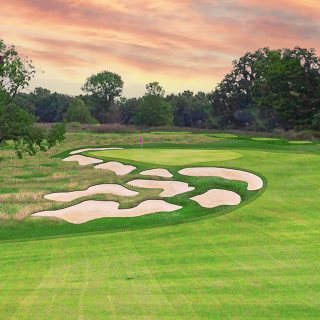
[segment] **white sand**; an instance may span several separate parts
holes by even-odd
[[[52,211],[44,211],[32,214],[32,216],[43,217],[52,217],[59,218],[74,224],[80,224],[92,220],[105,217],[135,217],[158,212],[171,212],[183,208],[180,206],[174,205],[161,200],[148,200],[141,203],[137,207],[126,209],[119,209],[119,203],[112,201],[91,201],[86,201],[68,208]]]
[[[136,169],[136,167],[131,165],[125,165],[119,162],[112,161],[98,165],[93,168],[98,169],[102,169],[111,171],[117,174],[118,175],[125,175]]]
[[[81,155],[75,155],[68,157],[62,160],[64,161],[69,162],[78,162],[79,164],[79,165],[83,166],[87,165],[94,164],[102,163],[103,161],[98,159]]]
[[[139,174],[143,175],[152,176],[157,176],[161,177],[170,178],[174,176],[166,169],[162,169],[158,168],[160,169],[153,169],[144,171]]]
[[[100,185],[92,186],[85,190],[79,191],[66,192],[58,193],[54,193],[46,195],[45,198],[49,200],[65,202],[71,201],[85,196],[100,194],[111,194],[119,196],[134,196],[139,194],[139,193],[128,189],[120,185],[116,184],[102,184]]]
[[[194,168],[186,168],[179,171],[180,174],[190,176],[214,176],[232,180],[237,180],[247,182],[248,185],[247,190],[260,190],[263,186],[263,180],[259,177],[254,174],[244,171],[232,169],[213,167],[198,167]]]
[[[202,207],[209,208],[213,208],[222,205],[236,205],[240,204],[241,200],[241,197],[236,193],[231,191],[219,189],[213,189],[209,190],[203,194],[194,197],[190,199],[195,201],[201,205]]]
[[[147,180],[137,179],[129,182],[127,184],[137,187],[142,188],[144,188],[163,189],[164,191],[160,193],[161,198],[162,197],[170,197],[183,193],[194,190],[194,187],[189,187],[188,183],[177,181],[165,181]]]
[[[87,151],[97,151],[102,150],[100,151],[105,150],[120,150],[124,148],[111,147],[109,148],[89,148],[81,149],[70,152],[71,155],[77,154]]]

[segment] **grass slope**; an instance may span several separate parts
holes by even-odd
[[[243,157],[223,162],[224,166],[240,167],[261,173],[268,181],[268,188],[259,198],[247,205],[221,216],[172,226],[113,233],[102,233],[28,241],[0,241],[0,314],[3,319],[189,319],[318,319],[320,312],[320,262],[319,258],[320,223],[319,214],[320,166],[319,145],[284,146],[254,141],[229,140],[209,143],[207,148],[221,148],[240,153]],[[13,188],[20,188],[18,183],[8,184],[10,175],[25,175],[29,172],[36,172],[36,165],[51,164],[39,173],[50,176],[25,180],[31,189],[49,178],[53,181],[50,170],[60,168],[59,158],[50,159],[40,155],[30,161],[26,159],[20,163],[5,152],[0,153],[6,155],[0,178],[10,190],[5,195],[12,196]],[[61,150],[77,146],[85,146],[85,143],[74,144],[76,137],[70,137]],[[16,201],[27,201],[27,195],[19,196]],[[72,173],[66,178],[67,182],[77,170],[71,165]],[[88,172],[75,179],[89,179]],[[9,168],[20,164],[23,168]],[[126,144],[124,136],[121,144]],[[9,228],[8,222],[2,222]],[[2,203],[7,196],[1,198]],[[56,175],[64,174],[57,171]]]

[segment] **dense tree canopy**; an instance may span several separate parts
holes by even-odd
[[[83,91],[90,93],[98,99],[99,103],[99,109],[101,116],[101,122],[106,123],[107,121],[107,115],[108,111],[111,106],[115,101],[115,99],[121,96],[123,87],[123,81],[119,75],[108,71],[106,71],[93,75],[86,80],[86,82],[82,88]]]
[[[121,117],[121,123],[127,124],[129,125],[134,124],[134,119],[136,112],[137,108],[141,101],[141,98],[132,98],[126,99],[128,98],[122,98],[120,101],[119,106],[119,110]]]
[[[74,98],[68,108],[64,118],[68,122],[77,122],[86,124],[95,123],[96,123],[96,121],[91,115],[87,107],[81,98]]]
[[[173,116],[172,107],[170,103],[162,96],[164,94],[164,90],[160,87],[158,83],[152,83],[146,85],[146,93],[142,100],[138,105],[136,109],[134,122],[139,125],[154,126],[164,126],[173,124]]]
[[[171,104],[161,97],[156,95],[146,95],[142,100],[138,106],[136,111],[135,118],[135,124],[139,125],[152,126],[168,126],[172,125],[173,121],[172,108]]]
[[[14,100],[16,104],[17,104],[27,111],[30,112],[36,116],[39,122],[48,123],[56,122],[60,122],[63,120],[63,116],[67,110],[72,100],[70,96],[54,92],[53,94],[50,90],[41,87],[37,87],[34,91],[29,94],[19,93],[15,96]]]
[[[207,95],[203,92],[199,92],[195,95],[190,91],[185,91],[177,95],[173,94],[167,96],[167,100],[170,102],[173,107],[174,123],[176,126],[189,127],[208,127],[210,124],[210,117],[211,105]]]
[[[22,89],[27,86],[34,73],[34,68],[29,60],[21,58],[13,47],[7,48],[3,41],[0,39],[0,144],[10,140],[14,142],[17,154],[20,158],[26,152],[31,155],[35,154],[37,150],[46,150],[64,139],[65,130],[63,125],[56,125],[48,132],[34,125],[36,118],[27,111],[28,108],[22,108],[17,105],[13,99],[16,95],[19,89]]]
[[[320,86],[319,61],[313,52],[298,48],[294,50],[270,50],[264,59],[256,62],[256,67],[260,75],[254,82],[251,89],[252,100],[256,109],[260,109],[260,113],[265,117],[272,117],[277,119],[276,125],[288,129],[296,128],[300,129],[311,128],[314,116],[320,111]]]
[[[314,51],[297,47],[293,49],[272,50],[268,48],[260,49],[252,53],[247,53],[239,59],[233,62],[234,68],[223,80],[211,94],[210,98],[212,105],[212,113],[216,126],[220,128],[248,128],[268,130],[278,127],[286,129],[299,128],[311,128],[315,114],[319,113],[319,95],[320,67],[319,60]]]
[[[107,71],[103,71],[88,78],[82,88],[85,94],[74,98],[66,94],[52,93],[47,89],[37,88],[29,94],[17,92],[27,85],[34,72],[34,68],[28,59],[22,59],[13,47],[7,48],[0,39],[0,92],[5,93],[11,107],[18,120],[30,114],[34,115],[25,124],[32,123],[36,118],[38,122],[58,122],[64,120],[71,122],[92,123],[96,121],[103,123],[119,123],[152,126],[173,125],[177,126],[226,129],[271,130],[276,128],[301,130],[306,129],[320,130],[320,60],[313,49],[299,48],[273,50],[269,48],[261,48],[253,52],[249,52],[233,62],[233,68],[216,87],[211,93],[185,91],[165,96],[165,91],[157,81],[146,84],[146,92],[143,97],[129,98],[121,98],[123,83],[120,75]],[[6,106],[2,101],[2,113]],[[16,108],[22,108],[21,112]]]

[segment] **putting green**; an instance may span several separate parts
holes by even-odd
[[[133,149],[114,150],[98,151],[91,151],[84,154],[104,160],[117,159],[131,160],[145,163],[149,163],[161,165],[184,165],[196,163],[216,161],[232,160],[241,157],[240,153],[224,150],[211,150],[179,149],[140,149],[137,148]]]
[[[298,141],[289,141],[290,144],[297,144],[295,145],[304,144],[313,144],[313,142],[311,141],[306,141],[298,140],[300,141],[296,140]]]
[[[209,135],[215,137],[220,138],[237,138],[238,136],[234,134],[228,133],[217,133],[215,134],[211,134]]]
[[[173,132],[165,131],[153,131],[148,133],[153,134],[192,134],[192,132],[180,131],[171,131]]]
[[[281,139],[277,138],[263,137],[255,137],[251,138],[252,140],[259,141],[278,141]]]

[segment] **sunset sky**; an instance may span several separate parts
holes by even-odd
[[[1,1],[0,16],[0,37],[8,44],[15,44],[20,53],[32,59],[38,71],[31,87],[40,86],[59,92],[78,94],[86,78],[94,73],[105,70],[119,73],[125,82],[124,93],[127,97],[143,95],[145,84],[152,81],[159,81],[168,93],[189,90],[211,91],[215,86],[231,68],[232,60],[251,50],[266,46],[276,48],[300,46],[310,48],[320,49],[320,0],[157,0],[153,1],[133,0],[11,0]]]

